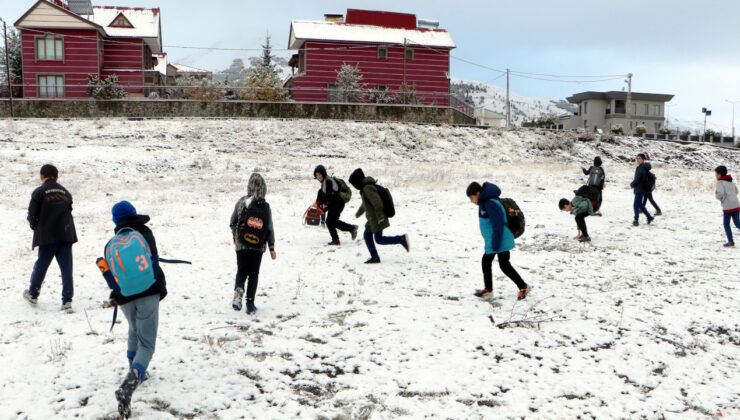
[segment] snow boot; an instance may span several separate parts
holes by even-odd
[[[240,311],[242,308],[242,301],[244,293],[244,289],[242,288],[236,288],[234,292],[234,297],[232,303],[232,308],[236,311]]]
[[[364,262],[366,263],[364,264],[376,264],[381,262],[379,258],[376,258],[372,257]]]
[[[663,215],[661,211],[658,211],[653,215],[657,216],[661,216]]]
[[[247,299],[246,304],[246,313],[249,314],[253,314],[257,311],[257,307],[254,304],[254,300],[252,299]]]
[[[633,220],[633,226],[639,226],[639,221],[635,220],[634,222]]]
[[[23,293],[23,298],[30,304],[34,306],[38,305],[37,304],[37,298],[32,297],[29,290],[27,288]]]
[[[133,368],[129,370],[129,372],[121,385],[115,392],[115,396],[118,403],[118,411],[121,419],[129,418],[131,414],[131,399],[134,392],[140,383],[141,379],[140,373],[137,369]]]
[[[734,242],[728,242],[723,245],[725,247],[733,247],[735,246]]]
[[[338,246],[340,245],[340,241],[337,239],[338,240],[333,240],[328,243],[327,244],[327,245],[332,246]]]
[[[354,224],[350,232],[351,236],[351,239],[354,240],[356,239],[358,232],[358,226]]]
[[[582,236],[577,240],[580,242],[590,242],[591,240],[592,239],[588,236]]]
[[[410,249],[409,238],[407,234],[404,234],[403,237],[401,244],[405,249],[408,252],[410,252]]]
[[[655,217],[651,217],[647,219],[647,223],[650,224],[653,222],[654,218]]]
[[[492,291],[487,289],[479,289],[481,290],[477,290],[474,294],[474,296],[482,298],[488,298],[492,296]]]

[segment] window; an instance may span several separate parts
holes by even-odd
[[[654,126],[656,133],[660,131],[661,129],[661,123],[654,123]]]
[[[654,105],[654,115],[656,116],[660,116],[661,114],[660,105]]]
[[[37,75],[38,87],[38,97],[45,98],[59,98],[64,97],[64,75]]]
[[[387,47],[378,47],[377,58],[382,59],[387,59],[388,57],[388,51]]]
[[[154,77],[152,76],[146,76],[144,80],[146,84],[153,84],[154,82]]]
[[[410,48],[406,48],[405,51],[405,59],[410,60],[414,60],[414,50]]]
[[[649,115],[649,104],[644,104],[644,115]]]
[[[377,90],[380,91],[388,91],[388,85],[384,84],[379,84]]]
[[[636,115],[637,111],[637,104],[633,103],[632,104],[631,108],[631,113],[632,115]]]
[[[45,36],[36,38],[36,60],[63,61],[64,59],[64,42],[63,38],[52,35]]]
[[[586,101],[584,101],[583,106],[583,113],[584,115],[588,113],[588,102]]]
[[[113,21],[109,26],[109,27],[130,28],[134,28],[134,27],[130,22],[124,15],[123,13],[119,13],[119,14]]]

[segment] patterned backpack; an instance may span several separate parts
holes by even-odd
[[[151,287],[155,282],[154,270],[152,266],[152,253],[146,240],[140,233],[130,228],[123,228],[109,241],[105,248],[105,258],[109,266],[122,295],[128,297],[145,291]]]

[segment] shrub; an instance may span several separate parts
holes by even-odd
[[[99,100],[116,99],[124,98],[127,94],[125,90],[118,85],[118,79],[116,75],[112,75],[101,81],[96,75],[88,75],[88,81],[87,92],[88,96]]]
[[[643,125],[638,125],[635,129],[635,133],[639,135],[643,135],[647,133],[647,130],[645,126]]]
[[[611,133],[615,134],[616,135],[623,135],[624,133],[624,131],[622,127],[618,125],[616,126],[615,126],[611,129]]]

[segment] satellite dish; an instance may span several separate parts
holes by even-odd
[[[70,11],[78,15],[93,15],[93,10],[91,0],[68,0],[68,4]]]

